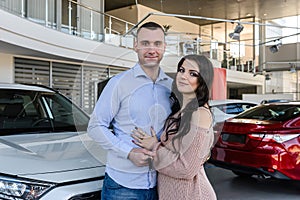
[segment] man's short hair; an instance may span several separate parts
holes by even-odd
[[[145,23],[141,26],[139,27],[137,31],[137,36],[138,34],[142,28],[144,28],[152,30],[161,29],[163,32],[165,36],[165,32],[161,25],[158,24],[154,22],[147,22]]]

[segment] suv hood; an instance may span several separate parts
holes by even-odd
[[[1,162],[0,169],[0,173],[22,177],[54,182],[62,182],[90,178],[104,175],[104,164],[97,159],[94,155],[101,154],[105,154],[95,142],[84,133],[70,132],[64,132],[62,133],[48,133],[5,136],[0,137],[0,158]]]

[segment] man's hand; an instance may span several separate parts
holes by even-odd
[[[153,152],[150,151],[142,148],[133,148],[130,152],[128,156],[128,159],[132,161],[136,166],[140,167],[145,166],[149,166],[149,164],[152,160],[153,159],[152,155],[154,155]]]

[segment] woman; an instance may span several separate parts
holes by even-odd
[[[181,59],[178,65],[177,73],[172,88],[171,100],[173,101],[172,112],[166,121],[164,132],[161,137],[161,142],[158,142],[153,128],[151,131],[152,136],[148,135],[139,128],[134,129],[132,136],[135,140],[133,142],[142,147],[153,151],[153,166],[158,172],[158,192],[160,200],[171,200],[178,199],[182,200],[186,199],[193,200],[197,199],[206,200],[212,200],[216,199],[215,193],[206,175],[203,165],[209,157],[214,138],[212,127],[213,120],[208,103],[210,90],[213,79],[213,68],[212,64],[208,58],[202,55],[187,55]]]

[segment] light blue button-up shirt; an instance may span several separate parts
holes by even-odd
[[[156,172],[147,166],[143,167],[138,167],[131,162],[128,158],[129,152],[134,148],[138,147],[132,141],[131,133],[136,126],[141,128],[150,134],[150,127],[153,127],[159,138],[163,130],[164,123],[171,111],[169,98],[171,89],[172,79],[160,70],[157,80],[154,82],[146,75],[139,64],[137,64],[129,70],[112,77],[104,89],[99,99],[91,116],[88,129],[88,134],[104,148],[108,151],[107,156],[106,171],[112,179],[123,186],[136,189],[146,189],[153,188],[156,184]],[[114,134],[108,128],[112,122]]]

